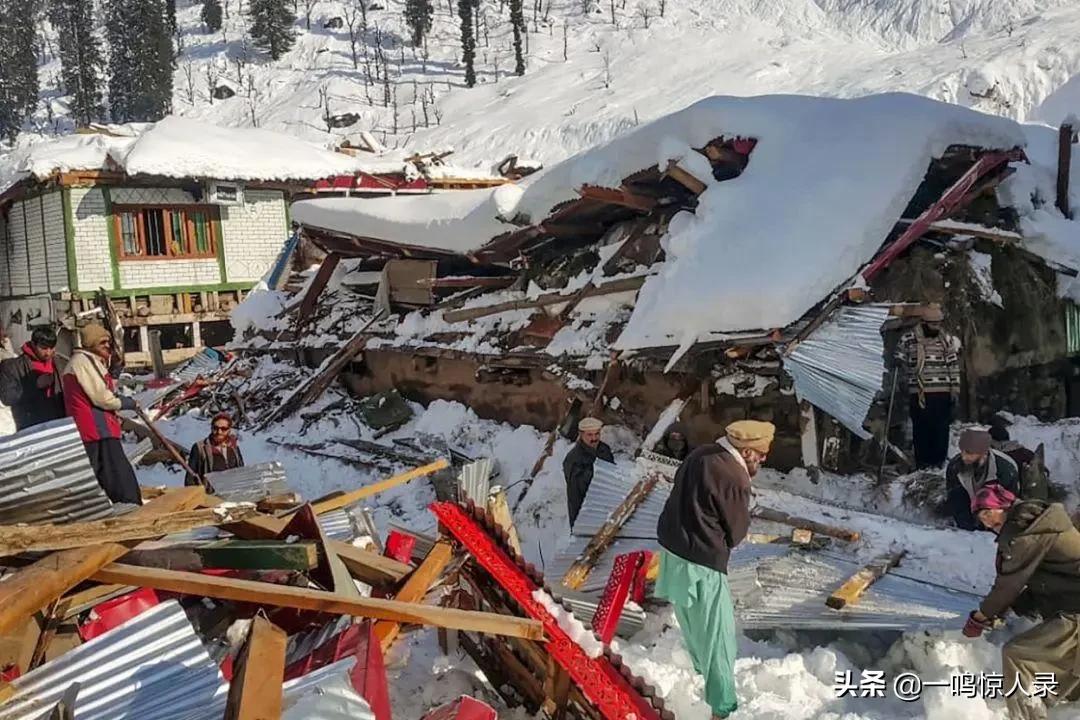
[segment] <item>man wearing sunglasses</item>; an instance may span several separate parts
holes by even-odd
[[[210,436],[192,445],[187,463],[199,476],[188,473],[185,478],[185,485],[199,485],[207,473],[222,471],[244,466],[244,460],[238,446],[237,438],[232,431],[232,418],[226,413],[219,413],[212,418]]]
[[[136,410],[134,399],[116,394],[116,380],[109,371],[109,364],[112,357],[112,337],[108,330],[97,324],[89,324],[80,330],[81,347],[75,350],[62,376],[63,399],[67,414],[74,419],[98,482],[112,502],[141,505],[141,496],[135,473],[125,454],[121,443],[122,431],[118,410]]]

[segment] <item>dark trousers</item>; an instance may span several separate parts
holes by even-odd
[[[949,434],[953,410],[953,402],[950,393],[926,393],[925,398],[925,407],[919,407],[918,394],[912,394],[910,401],[910,416],[912,421],[914,453],[917,467],[922,468],[941,466],[948,458]]]
[[[140,489],[133,469],[124,452],[120,439],[111,438],[98,441],[83,443],[98,482],[112,502],[142,505]]]

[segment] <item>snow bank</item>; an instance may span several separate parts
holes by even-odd
[[[157,123],[136,142],[128,154],[125,164],[128,174],[149,174],[175,178],[198,177],[237,180],[262,180],[317,179],[354,172],[356,161],[349,156],[324,149],[285,134],[254,128],[224,128],[176,116],[169,116]]]
[[[283,310],[283,294],[278,291],[269,290],[265,282],[260,281],[248,294],[241,303],[234,308],[230,314],[229,319],[236,335],[240,336],[250,328],[263,329],[268,329],[276,323],[277,315]]]

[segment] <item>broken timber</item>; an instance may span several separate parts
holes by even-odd
[[[655,198],[640,195],[621,188],[611,188],[589,185],[583,185],[577,192],[583,198],[621,206],[644,212],[648,212],[654,209],[658,204]]]
[[[498,635],[507,635],[536,640],[543,636],[542,625],[536,621],[487,613],[472,612],[375,598],[350,598],[324,591],[231,578],[118,564],[114,564],[93,573],[98,582],[128,584],[160,590],[219,599],[369,618],[400,623],[433,626]]]
[[[491,305],[452,311],[444,313],[443,318],[447,323],[453,323],[476,319],[513,310],[540,308],[573,301],[575,296],[554,292],[542,295],[535,299],[517,299]],[[645,275],[616,280],[593,287],[582,297],[593,297],[638,290],[645,282]]]
[[[233,679],[230,684],[224,720],[280,720],[283,702],[282,689],[287,638],[285,632],[258,613],[253,619],[245,645],[238,657]]]
[[[444,539],[436,542],[421,564],[409,577],[395,596],[396,601],[408,603],[420,603],[453,558],[453,550],[451,544]],[[380,621],[375,624],[374,632],[380,643],[383,654],[388,650],[400,632],[401,624],[396,622]]]
[[[288,542],[281,540],[223,540],[207,544],[136,548],[124,559],[128,564],[180,570],[198,571],[205,569],[261,570],[284,570],[307,571],[318,566],[317,548],[315,542]]]
[[[695,195],[700,195],[707,187],[704,183],[692,174],[681,167],[676,160],[669,160],[664,176],[671,178],[678,182]]]
[[[20,623],[48,605],[52,601],[91,576],[101,568],[126,554],[130,548],[128,544],[108,543],[89,547],[65,550],[50,554],[21,569],[0,585],[0,635],[18,627]],[[203,487],[184,487],[167,493],[132,512],[130,516],[138,519],[196,507],[206,499]]]
[[[166,535],[198,528],[237,522],[255,513],[254,506],[240,506],[190,510],[139,518],[128,515],[87,522],[79,522],[59,525],[0,526],[0,556],[10,556],[21,552],[59,550],[109,543],[160,537]]]
[[[449,467],[449,462],[443,457],[434,462],[394,476],[357,490],[314,503],[312,507],[317,514],[323,514],[346,507],[366,498],[388,489],[401,485],[417,478],[429,475]]]
[[[780,511],[758,506],[753,512],[751,516],[764,520],[788,525],[797,528],[806,529],[818,534],[827,536],[850,542],[857,542],[861,536],[859,532],[840,527],[824,524],[801,517],[789,515]]]
[[[561,582],[564,586],[575,590],[580,588],[603,553],[614,541],[620,529],[636,510],[647,498],[661,477],[658,473],[652,473],[638,482],[608,518],[598,533],[594,536],[563,577]]]
[[[873,583],[899,564],[902,559],[906,554],[906,549],[890,554],[874,562],[860,570],[847,580],[834,592],[826,599],[826,606],[838,610],[857,602]]]
[[[509,506],[504,488],[500,486],[492,486],[487,501],[487,508],[493,519],[507,534],[507,542],[515,553],[521,554],[520,542]]]

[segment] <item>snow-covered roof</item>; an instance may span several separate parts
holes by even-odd
[[[78,134],[33,142],[0,156],[0,193],[27,178],[43,179],[58,171],[117,169],[132,175],[141,174],[177,178],[208,178],[228,180],[313,180],[357,172],[406,172],[406,162],[399,158],[356,158],[329,150],[285,134],[254,128],[225,128],[177,116],[170,116],[152,125],[124,126],[132,132],[121,137],[99,133]]]
[[[1003,149],[1026,144],[1024,131],[1017,122],[908,94],[887,94],[854,99],[778,96],[708,98],[523,180],[516,200],[505,187],[461,194],[453,198],[412,198],[312,200],[294,204],[294,217],[304,223],[366,237],[465,252],[477,249],[496,235],[513,227],[498,219],[524,215],[538,223],[559,203],[578,197],[575,191],[585,184],[616,187],[633,172],[674,159],[707,184],[695,213],[683,212],[673,218],[663,242],[668,259],[659,273],[645,281],[631,318],[615,347],[623,349],[690,344],[718,333],[789,326],[873,257],[921,183],[931,160],[956,143]],[[721,183],[713,180],[708,162],[695,149],[721,135],[757,138],[748,168],[738,178]]]

